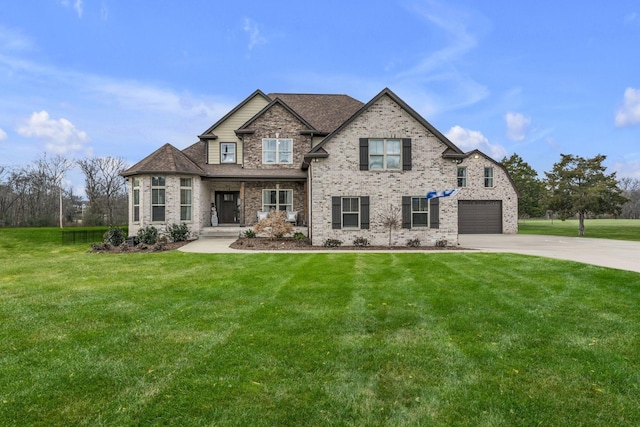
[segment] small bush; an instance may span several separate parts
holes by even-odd
[[[158,238],[158,231],[156,227],[152,226],[147,226],[140,229],[137,235],[139,242],[149,245],[155,244]]]
[[[274,237],[279,239],[283,237],[287,234],[291,234],[293,231],[293,225],[286,221],[286,211],[270,211],[267,218],[261,220],[255,224],[254,229],[256,233],[268,233],[270,238]]]
[[[353,240],[353,245],[357,247],[365,247],[369,245],[369,240],[363,237],[358,237]]]
[[[414,238],[416,239],[409,239],[407,242],[407,246],[410,247],[419,247],[421,246],[421,242],[419,238]]]
[[[104,242],[109,244],[113,246],[120,246],[125,240],[125,235],[123,231],[118,227],[109,227],[107,231],[103,234]]]
[[[171,224],[166,227],[168,235],[173,242],[179,242],[188,240],[190,233],[190,231],[186,223],[180,224]]]
[[[247,238],[255,238],[256,236],[256,232],[251,229],[249,229],[244,232],[244,237]]]
[[[307,238],[307,237],[304,233],[300,232],[295,232],[293,236],[294,238],[295,239],[300,241],[302,240],[306,240]]]
[[[445,247],[449,244],[448,243],[446,239],[438,239],[440,240],[436,240],[435,245],[437,247]]]
[[[335,239],[326,239],[323,244],[324,247],[337,247],[341,246],[343,242],[341,240]]]

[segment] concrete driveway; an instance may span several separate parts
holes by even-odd
[[[491,252],[506,252],[547,257],[580,262],[601,266],[640,272],[640,242],[585,238],[578,238],[536,235],[474,235],[459,235],[459,242],[461,247]]]

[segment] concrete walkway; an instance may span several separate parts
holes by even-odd
[[[601,266],[640,272],[640,242],[635,242],[601,239],[579,238],[533,235],[459,235],[460,247],[487,252],[504,252],[539,256],[574,261]],[[256,253],[256,251],[231,249],[229,245],[237,238],[218,238],[214,239],[200,239],[181,247],[179,251],[199,253]]]

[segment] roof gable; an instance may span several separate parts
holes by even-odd
[[[203,175],[204,171],[184,153],[168,143],[167,143],[151,154],[122,173],[121,176],[127,176],[154,173],[173,174],[198,175]]]
[[[388,88],[385,88],[370,101],[361,108],[347,120],[325,138],[308,153],[311,156],[319,154],[324,145],[343,129],[347,127],[355,120],[367,111],[383,97],[386,96],[396,103],[418,122],[429,131],[447,147],[446,151],[460,155],[464,154],[461,150],[425,119],[406,103]]]
[[[273,99],[279,98],[290,107],[300,116],[304,118],[313,128],[320,133],[328,134],[337,128],[362,107],[363,103],[347,95],[335,94],[299,94],[273,93],[268,95]]]
[[[315,130],[315,128],[294,110],[288,105],[278,98],[277,98],[272,101],[259,112],[237,130],[237,133],[244,133],[249,131],[249,127],[267,112],[271,109],[276,105],[280,105],[310,130]]]
[[[259,97],[263,98],[265,101],[269,102],[272,100],[259,89],[255,91],[220,119],[199,136],[199,138],[204,139],[215,139],[216,135],[214,134],[214,130],[243,108],[243,107],[251,102],[254,98]]]

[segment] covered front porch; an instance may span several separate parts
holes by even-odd
[[[199,239],[222,238],[237,238],[244,237],[246,231],[252,229],[252,226],[231,225],[227,224],[213,227],[210,226],[204,227],[200,230]],[[298,232],[308,236],[308,226],[294,226],[292,235]]]

